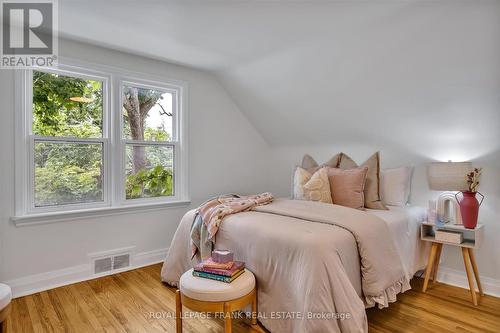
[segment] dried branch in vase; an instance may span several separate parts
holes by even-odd
[[[467,174],[467,181],[469,188],[467,189],[471,192],[477,192],[480,183],[479,180],[482,173],[482,168],[475,168],[474,170]]]

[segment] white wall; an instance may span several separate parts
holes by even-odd
[[[181,216],[188,208],[175,208],[120,215],[32,226],[17,227],[9,220],[14,214],[14,71],[0,69],[1,99],[0,147],[2,154],[0,166],[0,280],[13,280],[41,273],[88,264],[88,253],[132,246],[136,246],[136,253],[142,253],[167,248]],[[263,152],[268,146],[237,108],[225,91],[210,74],[200,71],[67,40],[62,40],[60,44],[60,56],[152,74],[157,77],[173,78],[185,81],[189,84],[189,160],[190,194],[194,206],[209,197],[221,193],[243,193],[264,191],[266,187],[263,178]]]

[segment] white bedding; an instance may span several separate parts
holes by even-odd
[[[416,206],[406,206],[402,207],[388,206],[389,210],[374,210],[368,209],[367,212],[383,219],[390,228],[391,234],[398,252],[400,254],[407,277],[410,278],[418,271],[425,268],[429,249],[428,242],[424,243],[420,241],[420,223],[426,219],[426,212],[424,208]]]

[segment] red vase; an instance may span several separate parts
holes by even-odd
[[[463,196],[461,200],[458,200],[458,196],[457,199],[458,203],[459,203],[462,220],[464,227],[468,229],[473,229],[477,226],[479,208],[484,198],[479,192],[482,198],[480,203],[476,198],[476,192],[471,192],[465,191],[461,193]]]

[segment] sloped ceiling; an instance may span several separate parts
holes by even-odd
[[[409,149],[428,151],[439,148],[460,153],[464,148],[480,155],[499,150],[500,137],[500,1],[355,1],[60,1],[60,33],[69,37],[211,71],[216,75],[248,118],[271,145],[325,144],[342,141],[367,141],[399,145]]]

